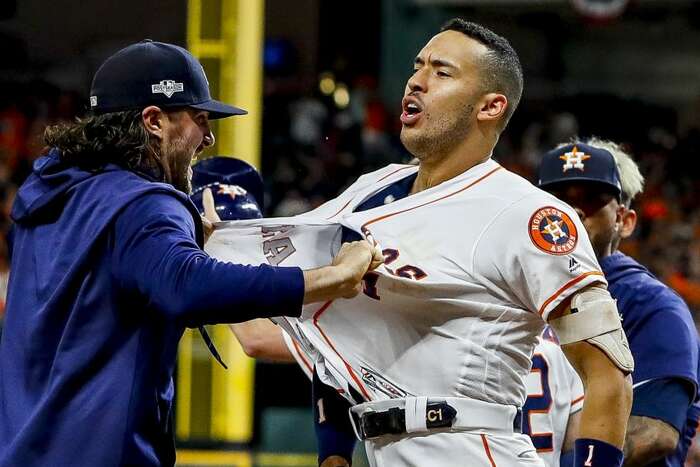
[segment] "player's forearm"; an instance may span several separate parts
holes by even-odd
[[[625,440],[624,450],[625,458],[624,467],[630,467],[645,466],[674,452],[679,439],[679,433],[672,427],[663,421],[645,417],[632,416],[628,423],[627,436]]]
[[[583,381],[586,397],[582,411],[578,439],[593,439],[603,441],[622,450],[632,402],[632,387],[631,382],[603,351],[588,342],[582,341],[561,346],[563,350]]]
[[[588,375],[583,380],[586,391],[586,397],[581,415],[581,421],[578,438],[584,438],[600,440],[622,449],[632,402],[632,389],[631,384],[619,369],[611,365],[607,371],[598,371]]]
[[[337,266],[329,266],[325,267],[303,271],[305,285],[304,298],[304,303],[306,304],[331,300],[343,296],[349,296],[356,293],[356,288],[360,285],[346,271]]]
[[[282,336],[282,332],[280,328],[267,319],[258,319],[242,323],[228,325],[240,343],[243,350],[249,357],[279,362],[295,362],[294,358],[287,347]]]

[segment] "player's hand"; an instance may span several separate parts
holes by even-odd
[[[214,223],[222,221],[221,220],[216,211],[212,192],[210,188],[205,188],[203,191],[203,198],[204,216],[201,216],[204,233],[204,242],[206,243],[215,229]]]
[[[352,298],[362,291],[361,280],[367,272],[375,269],[383,263],[383,256],[378,246],[370,244],[368,241],[361,240],[353,242],[344,243],[338,253],[335,257],[332,264],[341,274],[345,278],[344,291],[341,296],[345,298]]]
[[[361,282],[364,274],[383,263],[383,256],[378,247],[363,240],[343,244],[331,265],[324,267],[303,271],[305,288],[304,299],[305,304],[342,298],[351,298],[357,295],[362,289]]]

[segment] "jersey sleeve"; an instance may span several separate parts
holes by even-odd
[[[474,247],[474,257],[473,271],[486,286],[518,306],[539,314],[546,321],[550,312],[565,299],[584,287],[597,282],[607,284],[598,263],[583,225],[573,210],[562,202],[542,192],[538,192],[521,199],[495,214],[491,221],[483,230]]]
[[[634,388],[633,399],[633,404],[630,415],[658,419],[674,427],[679,433],[683,432],[688,410],[695,395],[695,389],[684,380],[679,378],[663,378],[649,381]]]

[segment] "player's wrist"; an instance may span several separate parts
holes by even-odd
[[[305,285],[304,304],[317,302],[331,300],[356,294],[355,288],[358,284],[350,269],[344,265],[341,264],[337,265],[331,265],[315,269],[305,270],[303,272]]]
[[[615,446],[603,441],[594,439],[582,438],[575,441],[574,454],[574,467],[621,467],[624,459],[624,455],[622,451]]]

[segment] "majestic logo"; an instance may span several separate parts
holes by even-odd
[[[172,80],[161,80],[160,83],[154,84],[151,85],[153,95],[154,94],[163,94],[169,98],[175,93],[184,91],[184,87],[183,83],[179,83]]]
[[[580,264],[575,258],[571,257],[569,259],[569,263],[568,268],[570,273],[574,273],[580,268]]]
[[[528,228],[530,237],[536,247],[545,252],[556,255],[564,255],[572,251],[575,247],[577,243],[578,237],[576,225],[568,215],[559,209],[552,207],[543,207],[535,212],[530,219]]]
[[[92,107],[96,107],[97,105],[98,99],[97,101],[97,96],[90,96],[90,106]]]
[[[590,158],[591,156],[586,154],[583,152],[579,152],[575,145],[571,151],[566,153],[559,157],[561,159],[565,161],[563,165],[563,173],[571,169],[578,169],[584,172],[584,161]]]

